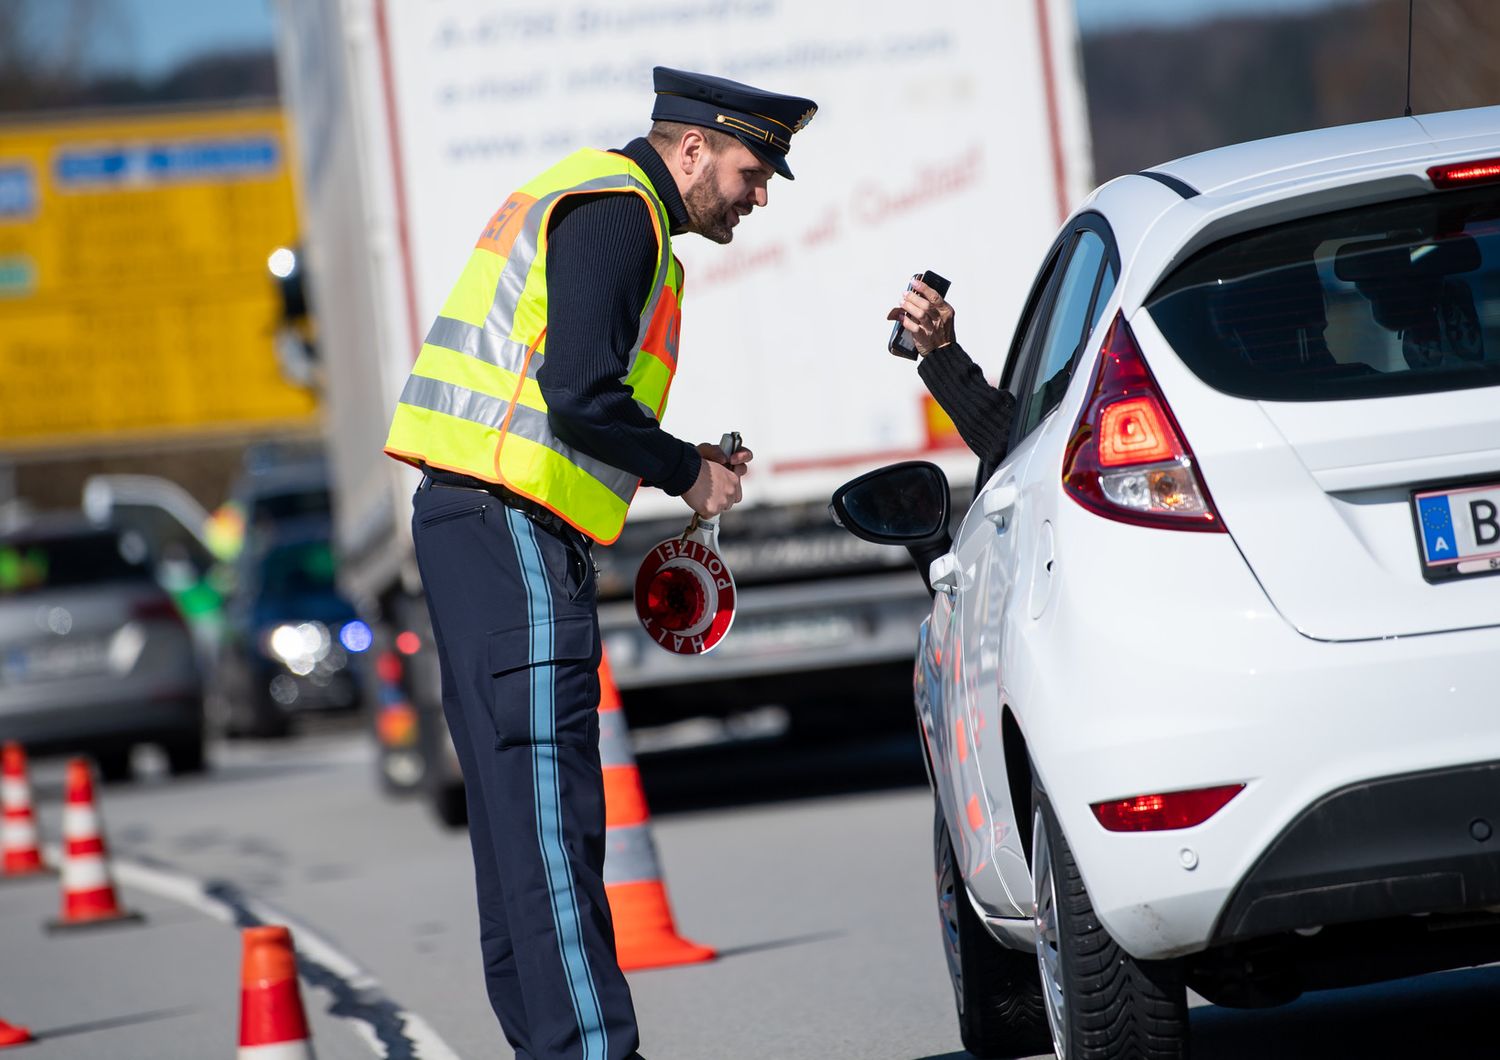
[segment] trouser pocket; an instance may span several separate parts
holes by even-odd
[[[587,745],[591,737],[593,715],[598,702],[597,663],[597,625],[591,613],[555,616],[552,621],[492,631],[487,638],[487,658],[491,681],[490,709],[498,747],[534,744],[560,744]]]

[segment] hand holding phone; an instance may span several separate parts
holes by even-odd
[[[905,330],[902,318],[897,318],[894,324],[888,344],[888,350],[891,354],[913,360],[918,360],[918,354],[913,337]],[[929,269],[920,275],[920,281],[935,290],[940,297],[946,297],[950,281]],[[914,291],[915,283],[909,283],[906,291]]]

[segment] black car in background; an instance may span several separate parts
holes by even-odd
[[[371,631],[337,589],[329,520],[315,515],[304,518],[283,519],[247,534],[244,550],[237,559],[233,589],[225,604],[223,634],[211,689],[215,716],[227,735],[284,736],[290,731],[296,718],[310,714],[352,711],[364,704],[368,680],[361,660],[373,642]]]

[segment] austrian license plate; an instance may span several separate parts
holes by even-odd
[[[1412,502],[1424,577],[1432,583],[1474,576],[1500,573],[1500,484],[1486,484],[1414,492]]]

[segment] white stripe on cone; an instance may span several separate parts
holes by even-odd
[[[61,877],[63,890],[71,892],[90,891],[112,886],[106,863],[100,855],[94,854],[68,856],[64,860]]]
[[[87,839],[98,838],[100,831],[99,817],[91,805],[67,805],[63,812],[62,833],[65,839]]]
[[[34,824],[28,820],[8,820],[0,824],[0,848],[8,849],[29,848],[36,846],[39,838]]]
[[[305,1040],[250,1046],[239,1046],[237,1060],[315,1060],[310,1041]]]
[[[29,805],[29,787],[26,781],[20,778],[8,777],[0,781],[0,802],[6,810],[23,808]]]

